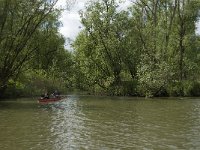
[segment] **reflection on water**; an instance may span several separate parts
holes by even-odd
[[[100,97],[81,97],[72,95],[62,101],[53,104],[41,105],[30,99],[23,99],[15,101],[0,102],[0,149],[5,150],[26,150],[30,149],[37,150],[55,150],[78,149],[164,149],[200,149],[200,99],[161,99],[163,100],[155,99],[118,98]]]

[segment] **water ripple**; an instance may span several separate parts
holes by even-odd
[[[25,150],[29,149],[34,150],[41,150],[45,149],[52,150],[81,149],[134,149],[200,149],[200,101],[196,99],[180,100],[173,99],[169,100],[164,99],[160,100],[156,99],[150,100],[143,99],[117,98],[101,97],[97,98],[91,97],[80,97],[72,95],[62,101],[57,103],[45,105],[40,105],[32,101],[2,102],[0,104],[0,131],[0,149],[9,150]]]

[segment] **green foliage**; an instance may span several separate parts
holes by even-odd
[[[1,0],[0,3],[0,74],[0,96],[4,95],[5,89],[7,95],[20,96],[37,95],[44,91],[45,88],[51,91],[56,89],[65,91],[67,87],[71,87],[72,78],[71,77],[73,73],[73,65],[72,54],[64,49],[64,45],[65,41],[58,31],[60,24],[58,20],[61,10],[54,8],[57,0],[47,1],[35,0],[37,1],[9,0],[11,1]]]
[[[183,81],[185,82],[180,82],[176,81],[172,82],[169,84],[168,85],[167,89],[166,89],[170,96],[183,96],[181,95],[186,96],[200,96],[200,86],[199,82],[188,80]],[[182,92],[180,89],[184,89],[183,90],[184,93],[180,93]]]
[[[66,80],[53,76],[55,75],[50,73],[43,70],[28,70],[28,71],[20,75],[17,81],[10,80],[5,94],[6,94],[7,97],[22,97],[39,96],[44,93],[45,93],[46,89],[49,93],[53,93],[54,90],[55,92],[55,89],[59,90],[60,92],[64,94],[70,87],[67,85],[69,84]]]
[[[128,35],[130,31],[129,32],[129,28],[130,21],[128,17],[128,12],[124,11],[117,12],[118,4],[114,1],[101,1],[99,2],[93,2],[88,5],[86,12],[81,12],[82,23],[85,29],[81,32],[74,43],[75,53],[76,60],[79,71],[83,80],[81,83],[85,90],[90,90],[91,86],[94,87],[98,87],[99,90],[106,91],[109,93],[115,93],[112,95],[119,95],[123,93],[123,87],[122,83],[124,79],[126,81],[128,80],[123,78],[123,74],[128,74],[133,78],[127,79],[131,82],[136,76],[136,66],[137,58],[133,43],[132,44]],[[127,49],[131,47],[131,50]],[[77,82],[80,82],[79,78]],[[115,90],[117,88],[120,90]]]
[[[119,10],[120,1],[110,0],[93,1],[89,2],[84,11],[80,11],[80,15],[83,29],[73,43],[74,51],[70,52],[66,51],[64,47],[65,39],[59,34],[58,29],[60,25],[58,19],[61,11],[54,7],[56,1],[42,1],[38,0],[34,1],[12,0],[0,0],[0,97],[5,90],[5,88],[8,95],[22,96],[40,94],[45,90],[51,91],[58,89],[64,92],[69,88],[84,90],[95,94],[143,96],[149,97],[156,96],[200,96],[200,80],[199,75],[200,71],[199,67],[200,63],[200,37],[195,32],[195,24],[199,18],[200,0],[185,1],[179,0],[166,0],[162,1],[158,0],[139,0],[132,4],[128,10]]]
[[[137,95],[150,97],[155,96],[190,96],[195,95],[194,89],[199,81],[199,41],[199,36],[195,34],[195,24],[198,19],[199,15],[200,2],[198,0],[186,1],[177,0],[177,1],[168,0],[164,1],[140,0],[135,3],[126,11],[118,11],[118,3],[113,0],[107,1],[90,2],[85,11],[80,14],[84,28],[74,43],[76,65],[81,76],[76,80],[81,87],[86,90],[95,89],[95,92],[102,91],[110,95]],[[126,82],[131,84],[123,84]]]
[[[200,83],[199,82],[195,82],[191,85],[193,86],[189,89],[191,91],[189,91],[191,96],[200,96]]]

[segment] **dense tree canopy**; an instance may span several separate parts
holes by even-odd
[[[88,86],[93,87],[99,91],[103,91],[110,94],[151,96],[166,95],[177,95],[184,96],[188,95],[199,94],[199,80],[199,37],[195,32],[195,24],[198,20],[199,15],[200,3],[198,0],[166,0],[162,1],[158,0],[138,0],[134,1],[127,11],[121,11],[118,9],[119,3],[114,0],[104,0],[96,2],[92,2],[86,7],[86,11],[81,12],[82,23],[84,28],[74,43],[75,53],[77,65],[81,74],[86,79],[82,83],[82,88],[89,89]]]
[[[196,31],[196,24],[199,19],[200,11],[200,0],[138,0],[132,1],[131,5],[126,9],[119,8],[124,1],[112,0],[90,1],[86,6],[84,10],[80,12],[81,21],[83,28],[72,45],[74,50],[70,52],[65,49],[65,38],[58,31],[61,24],[58,19],[62,11],[55,7],[57,0],[37,0],[33,1],[15,0],[0,0],[0,96],[6,95],[33,95],[41,93],[45,89],[50,90],[57,89],[66,91],[66,88],[71,88],[83,90],[96,94],[121,95],[144,96],[196,96],[200,95],[200,80],[199,76],[200,54],[200,38]],[[74,2],[74,0],[68,2]]]
[[[70,56],[71,58],[70,53],[64,50],[64,38],[59,34],[58,29],[60,25],[58,19],[60,12],[55,6],[57,0],[46,1],[42,0],[31,1],[31,0],[26,1],[22,0],[1,0],[0,3],[0,96],[4,96],[3,95],[5,91],[10,85],[14,85],[18,84],[23,85],[22,80],[19,81],[20,77],[24,79],[27,77],[31,77],[29,80],[32,80],[32,75],[33,77],[35,72],[37,77],[41,75],[36,72],[47,72],[42,75],[45,77],[44,74],[50,78],[53,76],[50,72],[54,72],[58,70],[64,74],[68,70],[60,68],[65,68],[71,63],[67,61]],[[25,90],[26,89],[24,84],[23,86]],[[25,84],[30,84],[29,82]]]

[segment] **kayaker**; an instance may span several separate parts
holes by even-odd
[[[45,94],[41,95],[41,99],[49,99],[49,95],[47,91],[46,90]]]
[[[55,90],[52,95],[56,98],[61,97],[58,95],[60,95],[58,91],[56,90]]]

